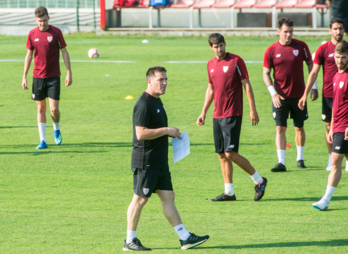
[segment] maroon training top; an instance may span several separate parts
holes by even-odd
[[[326,43],[320,46],[317,50],[315,54],[314,63],[323,66],[323,96],[332,98],[333,96],[333,78],[336,73],[338,70],[335,62],[334,55],[336,45],[332,44],[331,40]]]
[[[50,25],[46,31],[40,31],[39,26],[29,32],[26,48],[35,51],[34,56],[34,62],[35,64],[33,72],[33,77],[38,78],[48,78],[53,77],[60,76],[59,59],[59,49],[67,47],[60,29]]]
[[[311,60],[311,56],[310,52],[306,43],[292,38],[292,42],[288,45],[281,45],[278,41],[273,44],[265,51],[264,60],[263,66],[267,68],[274,68],[273,76],[274,80],[274,87],[278,94],[285,98],[298,98],[302,96],[305,89],[304,77],[303,70],[303,61],[307,62]]]
[[[219,60],[215,57],[210,60],[207,65],[208,73],[209,83],[213,85],[214,97],[214,107],[213,118],[225,118],[234,116],[238,116],[243,114],[243,92],[241,80],[248,78],[248,73],[243,59],[236,55],[227,53],[224,59]]]
[[[346,128],[348,128],[348,69],[346,69],[345,72],[341,73],[337,72],[334,77],[333,80],[333,106],[332,110],[333,114],[333,132],[345,132]]]

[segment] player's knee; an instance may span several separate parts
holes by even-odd
[[[239,156],[237,152],[232,151],[230,152],[226,152],[225,154],[227,158],[233,162],[235,162],[238,158]]]
[[[38,105],[38,113],[41,114],[45,114],[46,112],[46,106],[40,105]]]
[[[217,153],[220,160],[226,160],[227,158],[225,154],[226,153]]]
[[[51,108],[51,115],[58,115],[59,113],[59,109],[57,108]]]
[[[287,127],[283,126],[276,126],[276,132],[279,134],[285,134]]]

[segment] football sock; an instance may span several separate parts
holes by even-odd
[[[225,194],[232,196],[234,193],[233,187],[233,183],[226,183],[224,184],[225,186]]]
[[[60,130],[60,122],[55,123],[54,121],[53,124],[53,129],[56,130]]]
[[[180,239],[180,240],[184,241],[188,239],[191,234],[186,230],[183,224],[180,224],[178,225],[174,227],[173,227],[176,232],[178,235]]]
[[[345,167],[345,171],[348,172],[348,161],[346,159]]]
[[[262,178],[256,170],[255,172],[252,176],[251,174],[251,177],[255,184],[259,184],[263,182],[263,179]]]
[[[40,138],[40,143],[42,140],[46,142],[46,123],[38,123],[38,126]]]
[[[278,162],[283,164],[284,166],[285,164],[285,150],[277,150],[278,160]]]
[[[325,194],[322,199],[323,199],[328,202],[329,202],[336,188],[337,187],[327,186]]]
[[[331,154],[329,152],[329,156],[328,165],[332,166],[331,165]]]
[[[131,243],[134,238],[136,238],[136,231],[127,230],[127,237],[126,242],[127,244]]]
[[[297,161],[302,160],[303,160],[304,146],[296,146],[297,148]]]

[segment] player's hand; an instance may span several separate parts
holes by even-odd
[[[327,139],[328,143],[332,144],[333,142],[333,134],[332,129],[330,129]],[[346,130],[347,132],[347,129]]]
[[[275,108],[280,108],[281,104],[281,101],[279,100],[284,100],[284,98],[278,94],[276,94],[272,96],[272,101]]]
[[[167,131],[169,136],[173,138],[177,138],[177,136],[180,140],[181,138],[181,133],[180,133],[178,128],[172,127],[168,127],[168,130]]]
[[[202,113],[198,118],[196,122],[197,125],[200,126],[204,125],[206,116],[204,116],[206,115]]]
[[[306,104],[307,96],[304,94],[300,99],[298,103],[298,107],[302,110],[303,110]]]
[[[344,140],[348,140],[348,128],[346,128],[345,133]]]
[[[250,111],[250,114],[251,122],[253,126],[258,124],[259,123],[259,119],[257,111]]]
[[[22,82],[22,86],[24,90],[28,90],[27,83],[27,82],[26,78],[23,78]]]
[[[312,101],[314,101],[318,99],[318,89],[312,89],[311,92],[310,97]]]
[[[71,85],[72,83],[72,76],[68,71],[65,81],[65,87],[67,87]]]

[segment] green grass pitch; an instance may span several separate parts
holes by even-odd
[[[160,65],[167,67],[168,83],[167,92],[161,98],[166,108],[170,125],[188,131],[191,143],[191,154],[180,162],[173,164],[171,147],[169,158],[178,209],[186,229],[200,235],[209,234],[211,238],[204,244],[191,251],[197,253],[348,253],[348,173],[344,172],[341,182],[332,199],[328,212],[320,212],[312,208],[312,203],[320,199],[325,191],[328,173],[325,169],[328,157],[324,136],[324,124],[321,120],[321,98],[314,102],[309,102],[309,118],[305,123],[306,136],[305,161],[308,168],[300,170],[296,166],[296,151],[292,121],[288,120],[287,142],[293,146],[286,151],[287,173],[273,173],[269,171],[277,162],[275,143],[275,126],[271,111],[271,98],[262,80],[262,63],[251,63],[247,65],[260,119],[259,126],[251,126],[247,99],[244,93],[244,114],[241,138],[240,154],[246,157],[261,175],[269,179],[265,196],[261,202],[253,202],[254,191],[252,179],[238,167],[234,167],[234,186],[238,202],[214,203],[208,201],[223,192],[223,181],[218,158],[214,151],[212,125],[212,107],[203,128],[196,126],[195,122],[201,111],[207,85],[206,63],[169,64],[164,61],[207,61],[214,56],[205,37],[113,36],[97,36],[89,34],[65,35],[71,60],[88,60],[87,51],[94,46],[100,50],[100,61],[125,60],[137,63],[112,63],[72,62],[73,83],[71,87],[62,87],[60,110],[63,141],[61,146],[54,145],[52,125],[48,112],[47,137],[48,149],[41,151],[35,150],[39,140],[36,118],[36,105],[31,99],[33,63],[28,75],[29,92],[22,89],[23,62],[0,62],[0,239],[0,253],[121,253],[126,233],[126,211],[132,197],[132,173],[130,169],[130,159],[132,148],[132,111],[135,101],[146,88],[145,73],[149,66]],[[137,233],[145,246],[153,248],[154,253],[181,253],[178,237],[163,215],[158,197],[154,195],[143,210]],[[240,55],[245,61],[262,61],[265,49],[279,38],[231,37],[227,39],[227,51]],[[0,36],[0,59],[24,60],[26,52],[26,37]],[[306,41],[312,53],[320,46],[321,41],[330,39],[329,35],[322,38],[304,38],[296,37],[296,29],[294,37]],[[65,65],[61,63],[62,83],[66,74]],[[318,80],[321,97],[322,77],[320,73]],[[127,95],[133,95],[135,100],[124,100]],[[149,39],[149,44],[141,44],[142,39]]]

